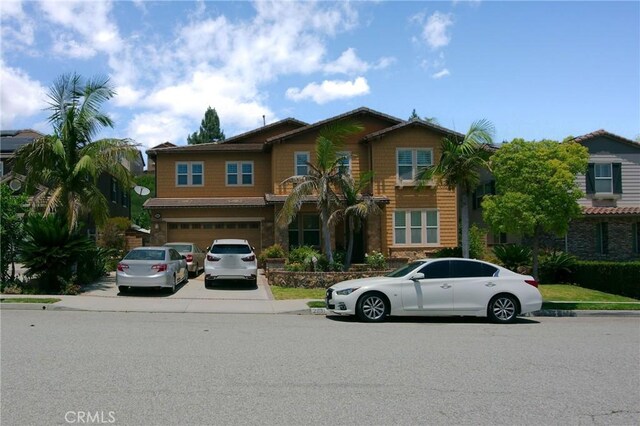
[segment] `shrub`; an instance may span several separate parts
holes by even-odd
[[[433,253],[432,257],[437,258],[442,258],[451,257],[462,258],[462,248],[460,247],[445,247]]]
[[[293,262],[285,264],[284,269],[285,271],[292,272],[303,272],[307,271],[306,267],[304,264],[297,262]]]
[[[368,254],[365,255],[365,262],[368,266],[370,270],[387,270],[387,263],[386,259],[383,254],[375,250]]]
[[[321,254],[311,246],[302,246],[294,249],[289,252],[288,263],[297,263],[303,265],[307,271],[312,271],[314,267],[313,259],[315,258],[317,263],[321,256]]]
[[[51,294],[59,293],[62,285],[68,283],[77,268],[78,260],[83,254],[92,250],[95,246],[92,240],[76,231],[70,232],[64,219],[55,215],[44,217],[37,215],[31,215],[25,223],[25,238],[20,244],[23,262],[27,270],[27,276],[35,276],[41,290]]]
[[[274,245],[264,248],[259,256],[260,263],[264,264],[266,259],[277,258],[285,258],[286,254],[282,246],[278,244],[274,244]]]
[[[512,244],[506,245],[498,245],[493,248],[493,252],[499,261],[501,265],[513,271],[517,271],[518,267],[529,266],[531,263],[531,251],[528,247]]]
[[[475,224],[473,224],[469,230],[469,245],[470,257],[476,259],[484,259],[486,246],[485,240],[486,236],[486,232]]]
[[[78,257],[77,276],[77,283],[82,284],[90,283],[105,275],[108,270],[115,270],[117,263],[121,258],[118,250],[99,247],[93,247],[92,249],[83,253]]]
[[[581,287],[588,288],[614,294],[640,299],[640,261],[628,262],[583,261],[577,261],[574,266],[574,270],[572,276],[574,282]]]
[[[541,283],[567,283],[571,281],[571,274],[577,261],[575,257],[567,253],[560,251],[552,251],[543,254],[540,258],[539,277]]]

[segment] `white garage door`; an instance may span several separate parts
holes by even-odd
[[[230,222],[182,223],[170,222],[167,227],[167,242],[192,242],[198,245],[201,249],[205,250],[211,244],[214,239],[226,239],[230,238],[241,239],[245,239],[259,251],[261,248],[261,231],[260,222]]]

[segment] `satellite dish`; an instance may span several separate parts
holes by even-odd
[[[138,195],[145,196],[150,194],[150,189],[142,186],[136,185],[134,188],[134,192],[138,194]]]
[[[20,190],[22,186],[22,184],[18,179],[14,179],[9,182],[9,186],[14,192]]]

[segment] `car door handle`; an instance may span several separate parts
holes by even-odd
[[[488,287],[492,287],[496,286],[496,284],[492,282],[489,282],[484,285]]]
[[[446,284],[441,285],[441,288],[446,289],[451,288],[451,285],[444,283]]]

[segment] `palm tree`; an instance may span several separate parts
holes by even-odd
[[[139,153],[133,143],[127,139],[105,139],[91,141],[103,127],[113,127],[113,121],[100,110],[103,103],[113,97],[115,93],[107,78],[96,78],[86,82],[78,74],[67,74],[58,78],[50,89],[48,96],[50,114],[49,121],[53,127],[53,133],[24,146],[18,151],[15,171],[26,175],[25,186],[29,192],[40,186],[46,189],[33,199],[34,207],[42,207],[45,216],[54,213],[64,216],[70,231],[76,229],[80,213],[90,212],[98,225],[104,224],[109,214],[109,204],[97,185],[97,178],[107,171],[124,188],[133,187],[133,179],[129,171],[120,161],[125,158],[133,161]]]
[[[340,182],[342,208],[337,209],[332,215],[330,219],[330,225],[338,219],[347,218],[348,239],[347,248],[345,259],[344,270],[347,271],[350,267],[352,258],[354,243],[354,232],[358,230],[362,225],[362,221],[371,215],[380,211],[380,209],[374,200],[372,195],[364,194],[364,192],[371,182],[373,176],[373,172],[365,172],[357,181],[349,175],[344,174]]]
[[[310,196],[315,196],[317,206],[320,216],[323,244],[323,251],[329,263],[333,263],[333,256],[331,248],[331,232],[329,221],[331,214],[338,206],[340,201],[335,189],[340,187],[340,183],[343,177],[343,171],[341,167],[342,159],[338,154],[343,146],[346,137],[362,130],[362,126],[355,123],[338,122],[324,126],[315,142],[315,150],[316,156],[315,163],[307,163],[310,172],[306,175],[288,177],[281,184],[293,183],[294,187],[288,196],[278,216],[277,221],[282,224],[289,225],[295,217],[305,199]]]
[[[489,169],[488,160],[490,153],[486,146],[492,143],[494,127],[490,121],[483,119],[472,123],[464,138],[446,137],[442,140],[440,159],[436,165],[424,168],[417,175],[418,187],[424,186],[428,181],[434,179],[438,185],[444,185],[450,190],[458,190],[461,196],[461,231],[463,258],[469,258],[469,200],[471,192],[476,188],[480,180],[480,169]]]

